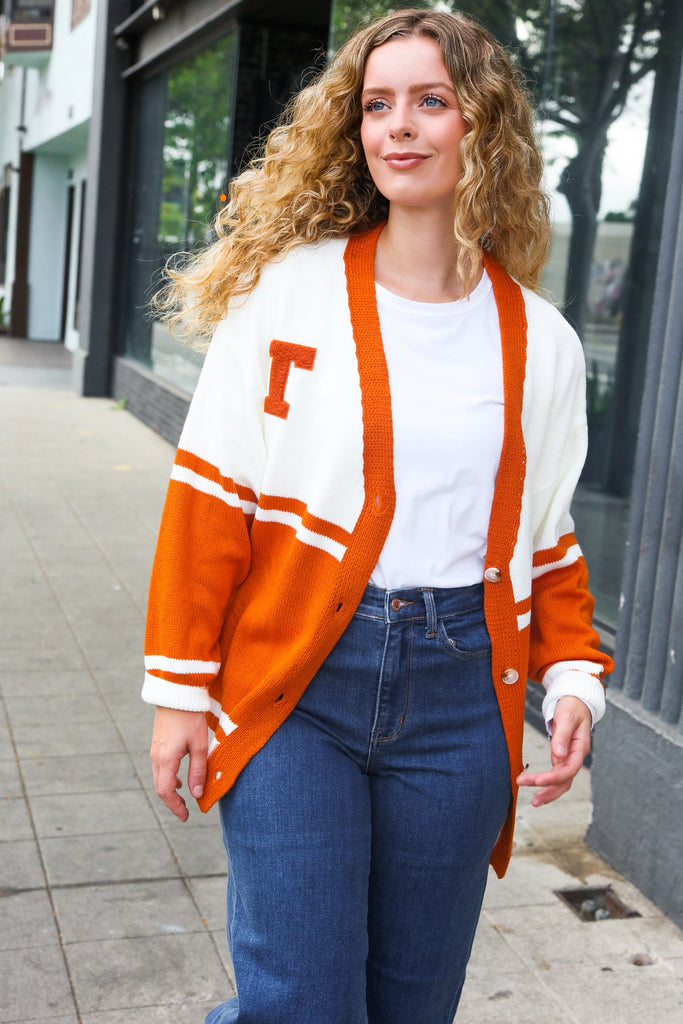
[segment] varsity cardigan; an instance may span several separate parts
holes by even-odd
[[[178,447],[161,524],[150,587],[143,696],[149,704],[206,712],[210,737],[207,784],[199,806],[206,812],[288,715],[352,618],[382,549],[394,512],[391,396],[375,298],[374,257],[379,227],[365,233],[297,248],[266,267],[250,296],[232,303],[211,342]],[[576,672],[594,682],[613,667],[591,625],[593,602],[587,588],[587,572],[568,509],[586,452],[584,365],[580,342],[553,306],[516,283],[487,253],[485,260],[499,310],[504,380],[504,437],[491,514],[484,577],[486,619],[492,643],[492,671],[509,753],[513,801],[490,862],[503,875],[511,852],[517,787],[514,780],[521,771],[526,676],[571,694]]]

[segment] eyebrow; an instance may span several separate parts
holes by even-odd
[[[455,95],[455,89],[451,83],[441,82],[429,82],[427,83],[420,83],[410,86],[408,90],[408,94],[415,94],[437,89],[442,90],[447,90]],[[364,89],[362,95],[376,93],[380,93],[388,95],[392,95],[396,92],[392,88],[380,86],[370,86]]]

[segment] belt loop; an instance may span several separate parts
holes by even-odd
[[[436,636],[437,628],[437,616],[433,590],[430,588],[423,588],[422,592],[426,611],[426,638],[432,638]]]

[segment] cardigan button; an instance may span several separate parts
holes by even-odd
[[[509,668],[504,670],[501,677],[503,682],[509,685],[513,684],[517,682],[519,678],[519,673],[514,668]]]
[[[500,569],[496,567],[490,567],[485,570],[484,575],[485,580],[495,583],[499,582],[502,578],[502,573]]]

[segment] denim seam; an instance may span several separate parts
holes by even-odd
[[[391,625],[387,623],[385,629],[385,635],[378,683],[376,695],[375,708],[365,768],[366,774],[370,771],[375,755],[377,747],[376,742],[377,723],[378,723],[383,685],[387,651],[389,642],[390,631]]]
[[[393,741],[399,738],[403,731],[407,717],[409,708],[411,688],[411,676],[414,632],[411,624],[408,639],[407,668],[406,683],[406,692],[404,708],[399,720],[398,728],[391,734],[387,735],[379,734],[376,745],[378,750],[382,744]]]
[[[437,636],[444,651],[455,661],[475,661],[484,660],[491,657],[491,646],[470,651],[465,651],[458,648],[455,642],[447,634],[444,622],[441,621],[437,632]]]

